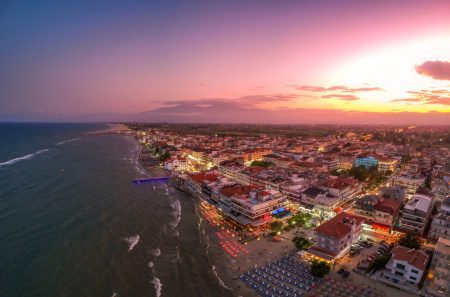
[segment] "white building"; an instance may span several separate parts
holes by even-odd
[[[410,284],[417,285],[420,281],[423,275],[429,260],[429,256],[424,251],[412,249],[397,245],[392,251],[392,256],[385,268],[386,269],[382,274],[383,280],[388,281],[401,286],[407,286]]]
[[[401,212],[402,215],[400,221],[400,228],[406,231],[410,231],[415,233],[422,234],[427,223],[430,217],[431,212],[433,207],[433,199],[427,196],[421,195],[413,195],[411,199],[406,204]]]
[[[441,207],[438,214],[435,215],[433,219],[428,237],[428,239],[435,240],[439,239],[439,237],[445,238],[450,240],[450,195],[442,202]]]

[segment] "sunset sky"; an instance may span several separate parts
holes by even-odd
[[[7,0],[0,3],[0,121],[56,121],[131,120],[187,122],[347,123],[385,123],[450,124],[450,1],[263,1],[106,1],[94,0],[60,1]]]

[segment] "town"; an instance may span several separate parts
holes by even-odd
[[[163,166],[179,189],[198,199],[201,213],[214,228],[224,254],[240,267],[234,267],[236,277],[241,283],[261,296],[383,296],[450,296],[450,290],[450,165],[449,136],[447,128],[431,127],[299,127],[219,125],[189,125],[127,124],[142,146],[141,159],[146,166]],[[248,260],[238,263],[240,257]]]

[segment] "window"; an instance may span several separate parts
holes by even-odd
[[[395,270],[395,275],[403,276],[403,273],[396,271]]]
[[[405,269],[405,265],[398,263],[397,263],[396,267],[400,269],[404,269],[403,270]]]
[[[417,274],[420,272],[418,271],[414,269],[413,270],[412,268],[411,273]]]
[[[417,280],[417,278],[412,276],[410,276],[410,279],[413,280]]]

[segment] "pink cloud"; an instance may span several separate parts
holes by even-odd
[[[337,99],[347,101],[352,101],[360,99],[354,95],[342,94],[327,94],[329,95],[325,95],[321,96],[321,98],[330,99]]]
[[[428,76],[434,79],[439,80],[450,80],[450,62],[448,61],[427,61],[420,65],[416,65],[415,68],[416,72],[421,75]]]
[[[383,89],[378,87],[350,87],[343,85],[336,85],[328,87],[318,86],[301,85],[299,86],[293,86],[295,89],[303,91],[316,92],[327,92],[332,91],[353,92],[362,92],[379,91],[383,91]]]

